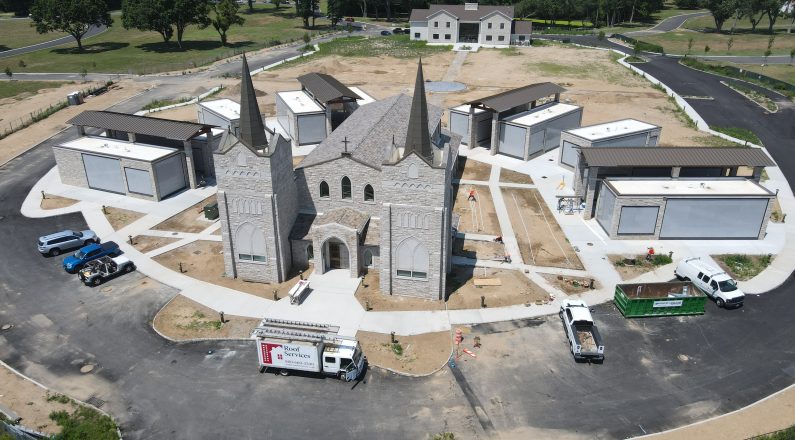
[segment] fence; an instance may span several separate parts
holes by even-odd
[[[53,104],[48,107],[40,109],[18,118],[4,123],[0,128],[0,140],[17,131],[21,130],[31,125],[36,122],[40,121],[69,106],[68,100],[66,98]],[[81,95],[85,96],[104,93],[113,82],[109,80],[105,85],[86,89],[80,91]]]

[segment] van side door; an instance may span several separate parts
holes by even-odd
[[[323,355],[323,371],[328,374],[332,374],[336,375],[340,369],[339,362],[339,358],[333,356]]]
[[[709,285],[711,291],[713,296],[715,296],[719,294],[719,287],[717,282],[713,280],[712,279]]]

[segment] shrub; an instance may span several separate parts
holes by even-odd
[[[403,354],[403,348],[401,344],[396,342],[392,344],[391,343],[391,348],[394,354],[398,356],[402,356]]]
[[[666,265],[672,263],[672,258],[667,255],[659,254],[655,255],[652,259],[652,264],[655,266],[659,266]]]
[[[50,414],[49,418],[57,423],[62,429],[61,433],[51,437],[56,440],[77,439],[108,440],[118,440],[116,424],[108,417],[91,408],[79,406],[71,415],[65,411],[58,411]]]
[[[605,32],[600,30],[597,36],[598,40],[600,40],[600,41],[605,39]]]

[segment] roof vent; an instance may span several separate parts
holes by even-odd
[[[478,10],[478,3],[465,3],[464,5],[464,9],[467,10],[471,10],[475,11]]]

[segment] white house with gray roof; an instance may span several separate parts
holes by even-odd
[[[451,269],[453,182],[460,138],[441,128],[442,109],[426,103],[421,62],[418,68],[414,96],[400,95],[368,104],[366,111],[354,111],[298,165],[293,168],[290,141],[265,131],[262,125],[245,60],[241,94],[240,137],[227,132],[215,159],[226,273],[250,281],[277,283],[287,280],[289,271],[313,266],[315,271],[345,270],[354,278],[367,272],[379,274],[381,293],[443,300],[446,286],[446,273]]]
[[[507,46],[513,41],[523,41],[528,38],[532,31],[532,23],[528,21],[514,21],[514,6],[479,5],[478,3],[467,3],[455,5],[447,5],[431,4],[428,9],[413,9],[410,16],[410,39],[426,41],[431,44],[454,44],[458,43],[475,44],[490,46]]]

